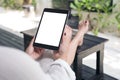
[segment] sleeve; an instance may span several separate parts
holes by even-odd
[[[47,70],[47,74],[49,74],[53,80],[75,80],[76,79],[75,74],[70,67],[64,60],[60,59],[59,59],[55,61],[51,64],[51,65],[48,71]]]

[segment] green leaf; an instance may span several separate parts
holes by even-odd
[[[93,2],[95,0],[90,0],[88,1]]]
[[[118,13],[115,17],[115,18],[119,24],[120,22],[120,13]]]
[[[83,5],[84,5],[82,1],[76,0],[74,0],[74,4],[80,9],[82,6]]]
[[[116,7],[116,4],[112,5],[114,6],[109,7],[109,10],[111,10]]]
[[[92,30],[92,32],[95,33],[93,34],[97,36],[99,32],[99,29],[97,28],[95,29]]]
[[[100,4],[96,4],[95,7],[99,9],[101,9],[101,8]]]
[[[79,1],[78,0],[74,0],[74,3],[77,5],[79,5]]]
[[[86,0],[82,0],[82,2],[86,3]]]
[[[120,30],[120,24],[118,24],[117,28],[118,26],[118,30]]]
[[[70,7],[75,10],[78,8],[72,3],[71,2]]]
[[[92,7],[88,6],[88,9],[91,10],[91,8]]]
[[[74,16],[78,16],[78,14],[71,14]]]

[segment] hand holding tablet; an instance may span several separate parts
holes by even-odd
[[[39,47],[45,48],[48,49],[57,50],[59,49],[62,36],[65,26],[68,16],[69,12],[68,10],[63,10],[53,9],[45,8],[42,14],[42,15],[38,28],[37,32],[35,36],[34,44],[32,45]]]

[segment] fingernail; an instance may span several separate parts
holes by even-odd
[[[66,33],[63,34],[66,36]]]

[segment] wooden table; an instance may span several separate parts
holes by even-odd
[[[82,46],[78,46],[76,53],[76,55],[73,65],[73,69],[75,72],[77,80],[81,80],[83,79],[82,76],[83,75],[82,72],[82,68],[83,62],[82,64],[83,58],[84,58],[95,52],[96,52],[96,74],[89,79],[90,80],[100,80],[102,78],[103,74],[103,66],[104,50],[104,43],[109,40],[103,38],[87,34],[86,34],[84,38],[84,42]],[[26,48],[34,35],[35,35],[36,31],[36,29],[30,29],[32,30],[27,30],[22,32],[24,35],[24,44],[25,50]]]

